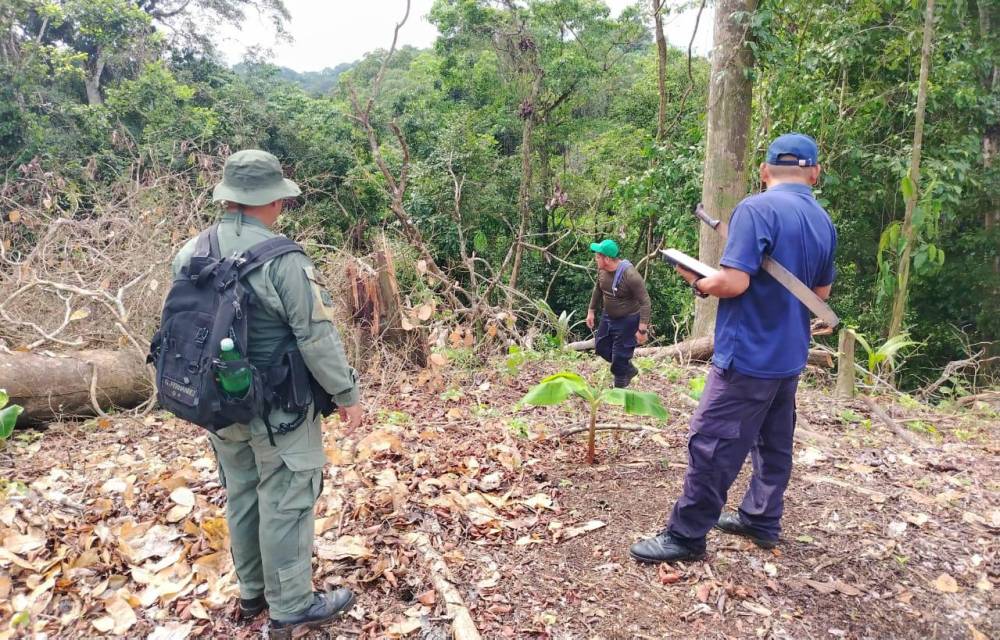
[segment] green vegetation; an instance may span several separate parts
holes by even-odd
[[[590,464],[594,463],[596,422],[600,407],[605,404],[623,407],[626,415],[649,416],[664,420],[669,416],[655,393],[637,391],[629,389],[607,388],[604,380],[593,386],[579,374],[568,372],[560,372],[543,379],[525,395],[521,402],[533,405],[558,405],[573,396],[583,399],[589,410],[588,449],[586,462]]]
[[[698,228],[689,213],[701,194],[709,63],[673,47],[666,50],[665,135],[657,141],[657,58],[645,2],[615,16],[598,0],[529,0],[509,5],[481,0],[436,0],[428,18],[442,33],[430,50],[402,48],[390,60],[370,118],[386,163],[394,173],[406,166],[408,179],[401,201],[437,264],[463,285],[485,295],[482,273],[502,273],[520,294],[515,299],[556,327],[553,347],[572,339],[594,283],[588,242],[612,234],[635,262],[660,243],[695,253]],[[331,68],[311,75],[278,68],[256,56],[228,69],[217,56],[211,24],[240,24],[246,14],[261,10],[281,34],[288,16],[281,0],[198,0],[164,3],[123,0],[10,0],[0,10],[0,170],[4,175],[0,215],[15,226],[3,236],[6,257],[28,255],[46,221],[59,217],[85,219],[115,203],[130,183],[161,190],[148,206],[190,210],[215,179],[227,152],[254,146],[276,153],[308,194],[282,221],[285,233],[368,253],[381,231],[400,232],[400,224],[367,136],[354,119],[353,94],[363,103],[386,54],[378,49],[357,62],[330,60]],[[832,216],[841,237],[832,305],[843,320],[871,338],[884,335],[897,278],[904,200],[914,189],[907,181],[924,5],[906,0],[837,1],[765,0],[743,20],[754,52],[750,166],[757,166],[770,139],[779,131],[804,130],[819,140],[824,174],[817,195]],[[976,344],[1000,335],[996,273],[998,168],[982,151],[996,148],[1000,99],[993,83],[1000,43],[979,13],[997,11],[994,1],[941,3],[935,28],[906,326],[910,341],[923,347],[894,372],[897,383],[911,386]],[[689,325],[694,305],[688,288],[660,264],[647,264],[654,323],[662,336]],[[400,275],[400,285],[417,300],[443,293],[416,272]],[[494,302],[513,295],[494,288],[486,296]],[[507,372],[516,376],[519,356],[511,352]],[[873,373],[893,361],[889,356],[868,366]],[[399,260],[403,272],[418,260]],[[482,270],[475,281],[468,264]]]
[[[23,407],[12,404],[8,405],[9,401],[9,397],[5,389],[0,389],[0,442],[7,440],[11,435],[18,417],[23,411]]]

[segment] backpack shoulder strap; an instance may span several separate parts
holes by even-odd
[[[221,254],[218,237],[218,224],[215,224],[200,233],[197,238],[194,252],[192,257],[204,257],[221,258]]]
[[[239,266],[239,272],[241,278],[270,261],[284,254],[295,252],[305,253],[303,248],[297,243],[283,236],[278,236],[263,241],[254,245],[243,252]]]

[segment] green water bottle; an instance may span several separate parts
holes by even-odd
[[[218,381],[223,390],[232,397],[243,397],[252,384],[252,372],[247,366],[234,369],[219,369],[217,377]],[[234,341],[228,337],[220,340],[220,360],[227,362],[236,361],[242,359],[241,355],[235,348]]]

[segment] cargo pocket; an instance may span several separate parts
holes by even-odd
[[[324,450],[319,449],[299,452],[287,452],[280,454],[283,462],[290,472],[290,480],[287,488],[278,503],[278,511],[289,512],[308,510],[313,508],[322,488],[322,471],[326,460]]]
[[[280,612],[297,613],[297,609],[301,610],[303,604],[308,607],[308,596],[312,594],[311,571],[311,557],[306,558],[288,567],[277,570],[279,586],[278,602],[271,604],[274,610]]]

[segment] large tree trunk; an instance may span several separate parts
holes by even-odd
[[[641,347],[636,349],[634,353],[635,357],[646,357],[658,360],[669,358],[673,358],[684,361],[709,361],[714,351],[714,340],[712,336],[704,337],[691,339],[663,347]],[[811,349],[808,354],[808,364],[830,368],[834,365],[829,351],[818,349]],[[578,351],[592,350],[595,346],[595,339],[591,339],[566,344],[567,348]]]
[[[908,295],[911,254],[916,236],[916,230],[913,225],[913,216],[919,197],[920,167],[924,119],[933,33],[934,11],[935,0],[927,0],[925,18],[915,120],[915,124],[909,172],[908,177],[911,185],[910,196],[906,198],[904,219],[901,232],[903,239],[903,246],[900,255],[892,310],[887,333],[888,338],[897,335],[902,328]]]
[[[530,203],[532,172],[532,136],[539,106],[538,101],[541,91],[543,75],[540,69],[536,69],[529,97],[522,106],[522,116],[524,120],[522,132],[521,152],[522,160],[522,177],[518,197],[518,206],[520,217],[518,231],[515,243],[514,261],[509,283],[508,304],[513,300],[513,290],[516,289],[524,252],[524,243],[530,220]]]
[[[991,168],[1000,150],[1000,121],[995,120],[987,126],[982,142],[984,167]],[[983,42],[993,42],[995,22],[998,16],[995,2],[979,0],[978,4],[980,31]],[[993,237],[1000,228],[1000,191],[993,188],[988,199],[988,206],[984,216],[984,227],[988,237]],[[993,284],[988,294],[992,300],[993,308],[1000,308],[1000,252],[996,252],[992,260]],[[984,86],[994,96],[1000,89],[1000,65],[993,64],[983,79]],[[994,340],[988,348],[988,355],[993,356],[1000,355],[1000,342]],[[988,366],[995,369],[998,361],[993,359]]]
[[[91,388],[95,367],[97,375],[94,397],[103,410],[118,407],[132,408],[148,399],[151,393],[150,381],[143,359],[134,351],[91,350],[62,354],[58,357],[30,352],[0,353],[0,388],[5,388],[11,397],[11,403],[23,406],[25,410],[19,420],[19,424],[39,423],[67,416],[92,415],[96,413],[91,396]]]
[[[662,142],[665,134],[667,97],[666,92],[666,67],[667,49],[662,20],[662,14],[666,9],[664,5],[664,0],[652,0],[652,4],[658,59],[658,87],[659,99],[656,141]]]
[[[84,79],[85,86],[89,105],[94,106],[103,105],[103,98],[100,89],[100,84],[106,62],[102,53],[98,50],[94,55],[92,68],[89,64],[88,72]]]
[[[734,16],[740,12],[754,12],[758,0],[719,0],[715,9],[714,41],[708,103],[708,119],[702,200],[709,215],[727,222],[736,204],[746,195],[748,131],[750,126],[752,85],[749,71],[752,65],[752,54],[746,39],[747,27]],[[713,335],[718,301],[714,296],[696,302],[696,310],[692,336],[699,337]],[[714,266],[722,256],[723,243],[720,236],[702,224],[699,239],[699,260]]]

